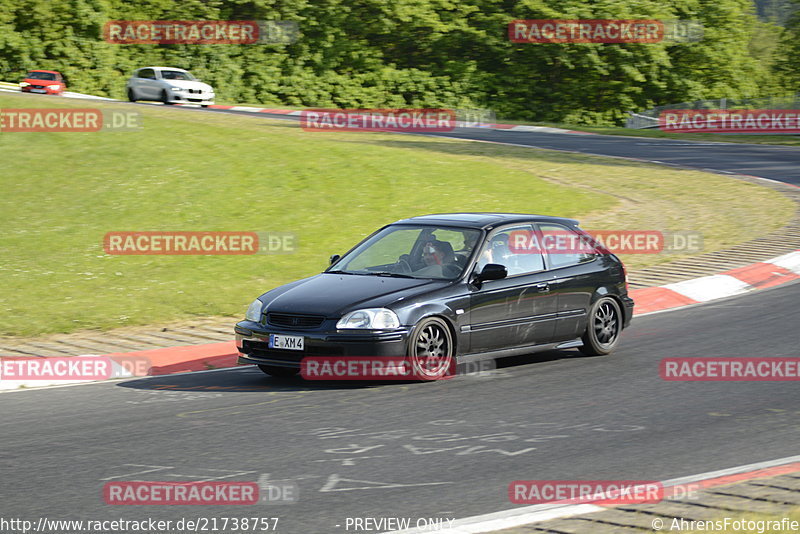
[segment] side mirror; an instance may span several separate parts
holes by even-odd
[[[477,274],[476,280],[480,282],[492,280],[499,280],[507,277],[508,273],[506,267],[502,265],[489,263],[485,265],[481,272]]]
[[[338,254],[333,254],[335,255],[330,256],[329,264],[332,265],[340,259],[342,257]]]

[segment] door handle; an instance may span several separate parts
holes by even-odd
[[[537,292],[549,292],[550,288],[549,283],[545,282],[541,282],[543,283],[537,283],[535,286]]]

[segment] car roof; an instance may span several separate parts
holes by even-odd
[[[152,69],[167,70],[175,70],[179,71],[188,72],[187,70],[175,67],[157,66],[145,66],[147,67],[142,67],[138,69],[136,69],[137,71],[146,68]]]
[[[467,212],[465,213],[451,213],[433,214],[408,218],[397,221],[392,224],[431,224],[480,229],[487,229],[510,223],[535,222],[551,222],[577,226],[578,221],[573,219],[543,215],[510,213],[478,212]]]
[[[61,73],[57,71],[38,69],[30,69],[26,72],[43,72],[48,73],[59,74]]]

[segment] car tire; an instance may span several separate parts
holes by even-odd
[[[162,102],[166,105],[172,105],[172,104],[169,100],[169,96],[166,90],[162,90],[161,97],[161,102]]]
[[[583,353],[591,356],[606,355],[612,352],[617,344],[622,330],[622,314],[620,306],[614,298],[604,297],[595,302],[590,309],[587,327],[582,337],[583,346],[578,349]]]
[[[415,325],[409,339],[408,358],[414,378],[426,381],[438,380],[455,374],[456,361],[455,354],[455,347],[452,334],[447,324],[443,319],[436,317],[430,317],[424,319]]]
[[[258,365],[259,369],[266,374],[278,378],[288,378],[294,376],[298,374],[300,370],[299,368],[294,368],[284,367],[265,365]]]
[[[138,100],[137,99],[134,92],[131,88],[128,88],[127,93],[128,100],[131,102],[135,102]]]

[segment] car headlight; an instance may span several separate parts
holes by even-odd
[[[170,89],[174,91],[180,91],[184,90],[184,88],[175,86],[170,86]]]
[[[260,322],[263,308],[263,303],[257,299],[251,303],[247,310],[245,318],[250,321],[256,322]]]
[[[53,90],[58,90],[60,87],[60,85],[55,84],[53,85],[48,85],[47,88]]]
[[[396,314],[391,310],[383,308],[373,308],[357,310],[346,314],[340,319],[336,325],[337,329],[394,329],[400,327],[400,323]]]
[[[32,84],[29,83],[27,82],[21,82],[19,83],[20,87],[26,87]]]

